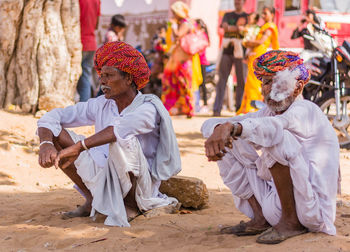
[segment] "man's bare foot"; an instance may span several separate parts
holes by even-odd
[[[127,215],[128,221],[129,222],[136,218],[136,217],[140,215],[140,212],[138,208],[133,208],[126,206],[125,207]]]
[[[91,209],[91,201],[90,203],[86,202],[85,204],[81,206],[79,204],[78,207],[74,211],[66,212],[63,213],[62,218],[65,219],[73,218],[78,217],[88,217],[90,215]]]

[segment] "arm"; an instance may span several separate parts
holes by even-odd
[[[302,36],[301,31],[299,31],[299,27],[297,27],[293,32],[291,38],[292,39],[296,39]]]
[[[102,101],[103,102],[101,98],[94,99],[90,99],[86,102],[80,102],[75,105],[64,108],[60,108],[54,109],[47,113],[37,121],[38,128],[48,128],[52,133],[56,137],[61,133],[62,127],[66,128],[71,127],[76,127],[89,125],[93,125],[95,121],[95,115],[100,105]]]
[[[56,158],[55,159],[55,167],[59,169],[59,164],[61,159],[65,158],[65,161],[60,165],[62,169],[66,168],[70,165],[77,159],[81,152],[85,150],[82,144],[82,140],[73,145],[60,151]],[[109,126],[101,131],[89,137],[84,140],[85,144],[85,145],[88,149],[94,147],[102,145],[109,143],[116,142],[116,138],[114,134],[113,127],[114,126]]]
[[[206,140],[205,145],[206,156],[208,157],[208,161],[217,161],[222,159],[226,152],[225,147],[233,148],[232,147],[232,143],[233,139],[237,136],[240,136],[242,132],[242,126],[240,123],[236,123],[237,126],[235,126],[230,122],[226,122],[226,123],[218,125],[215,128],[212,135]],[[234,131],[233,132],[234,127],[238,128]]]
[[[266,109],[262,109],[254,113],[249,113],[245,115],[241,116],[237,116],[229,119],[225,118],[215,118],[205,121],[201,128],[201,131],[204,137],[208,138],[205,143],[205,147],[206,155],[209,161],[216,161],[222,159],[226,152],[225,147],[233,148],[232,147],[233,136],[230,134],[233,133],[233,124],[237,124],[237,127],[235,136],[240,136],[242,132],[243,128],[240,122],[245,119],[258,117],[266,113]]]
[[[271,37],[272,33],[270,29],[267,29],[264,33],[262,37],[260,38],[262,39],[256,40],[247,41],[246,44],[247,47],[255,47],[260,45],[264,43],[269,37],[270,35]]]
[[[183,23],[182,23],[178,29],[173,29],[173,34],[174,32],[175,38],[178,40],[179,39],[188,33],[190,29],[187,23],[185,22]]]
[[[240,17],[236,20],[236,24],[234,25],[229,25],[228,18],[224,16],[221,26],[224,30],[226,32],[242,32],[244,29],[245,24],[246,26],[247,21],[246,17]]]
[[[40,144],[39,151],[39,164],[44,168],[48,168],[52,166],[56,157],[58,152],[53,143],[53,134],[49,129],[40,127],[39,129],[38,127],[38,135],[41,143],[45,141],[47,143]]]
[[[123,117],[119,117],[112,125],[110,125],[101,131],[89,137],[84,140],[85,144],[88,149],[98,146],[114,142],[118,140],[123,140],[136,135],[146,134],[150,132],[156,127],[157,123],[157,112],[154,106],[149,103],[145,103],[134,111],[130,113],[123,115]],[[55,166],[58,167],[59,165],[59,161],[63,158],[68,158],[67,162],[62,164],[62,169],[66,168],[76,160],[81,152],[85,150],[81,142],[81,141],[59,152],[59,154],[55,161]]]

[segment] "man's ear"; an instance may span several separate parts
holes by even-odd
[[[296,82],[296,86],[293,94],[295,97],[299,95],[301,93],[302,93],[303,88],[304,84],[305,83],[301,80],[299,80]]]
[[[131,84],[133,80],[133,76],[131,74],[127,73],[126,78],[128,84],[131,85]]]

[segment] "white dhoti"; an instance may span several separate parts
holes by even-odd
[[[289,131],[283,130],[283,141],[272,147],[262,148],[260,157],[252,145],[245,140],[241,139],[233,141],[233,149],[228,149],[228,152],[218,164],[220,170],[220,174],[226,186],[231,190],[234,197],[234,201],[237,208],[248,217],[253,218],[254,214],[249,204],[247,199],[254,195],[262,208],[263,214],[267,221],[273,226],[279,222],[281,215],[281,205],[277,191],[269,170],[276,162],[289,167],[293,185],[297,216],[302,224],[311,231],[318,232],[322,232],[333,235],[337,232],[334,225],[335,215],[335,202],[329,202],[323,196],[318,184],[313,181],[314,177],[312,164],[304,155],[305,151],[302,146]]]
[[[153,180],[149,171],[149,165],[142,151],[139,141],[136,137],[131,137],[126,140],[118,138],[117,142],[109,144],[109,149],[108,164],[103,167],[97,165],[91,156],[89,151],[82,152],[74,163],[77,169],[78,174],[92,194],[93,198],[91,216],[94,216],[96,211],[107,216],[104,224],[114,226],[130,227],[129,225],[123,199],[129,192],[132,186],[129,175],[131,171],[136,178],[136,184],[135,199],[140,210],[146,211],[155,208],[178,203],[176,199],[162,194],[158,191],[161,181],[157,181]],[[75,143],[85,138],[84,136],[78,135],[71,131],[68,131]]]

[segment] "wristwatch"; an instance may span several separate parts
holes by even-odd
[[[238,123],[233,123],[233,127],[230,134],[233,139],[237,139],[236,135],[238,131],[238,126],[239,128]]]

